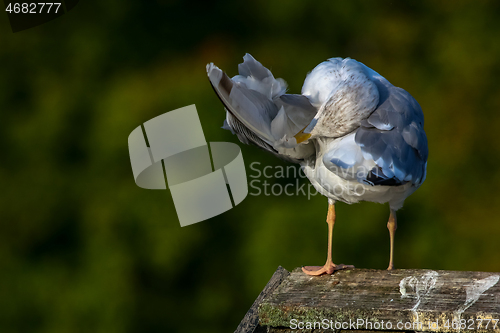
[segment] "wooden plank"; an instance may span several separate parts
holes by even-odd
[[[258,305],[262,302],[264,298],[272,294],[275,289],[282,283],[284,279],[288,277],[291,274],[287,270],[280,266],[279,266],[263,290],[259,295],[242,320],[235,331],[235,333],[254,333],[258,327],[259,322],[258,311]]]
[[[281,333],[291,329],[295,332],[300,332],[298,325],[304,325],[304,330],[312,325],[322,323],[321,332],[328,332],[328,329],[361,330],[455,332],[469,330],[477,332],[500,332],[500,273],[420,270],[383,270],[355,269],[335,272],[335,274],[316,277],[307,276],[299,269],[295,269],[271,295],[263,300],[259,307],[260,325],[274,327]]]

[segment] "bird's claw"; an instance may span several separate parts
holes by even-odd
[[[342,264],[336,265],[332,263],[328,264],[323,265],[325,266],[304,266],[302,267],[302,271],[306,274],[312,276],[319,276],[325,274],[332,274],[336,271],[346,269],[352,269],[356,268],[352,265],[346,265]]]

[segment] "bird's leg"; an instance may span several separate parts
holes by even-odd
[[[396,211],[392,209],[391,208],[389,219],[387,225],[390,235],[390,261],[387,270],[391,270],[394,268],[393,259],[394,239],[395,234],[397,227],[397,222]]]
[[[341,264],[339,265],[335,265],[332,260],[332,241],[333,229],[335,222],[335,208],[333,203],[329,203],[328,213],[327,217],[328,229],[328,246],[327,261],[323,267],[319,266],[306,266],[302,267],[302,271],[307,274],[313,276],[318,276],[324,274],[331,274],[335,271],[348,268],[355,268],[351,265],[345,265]]]

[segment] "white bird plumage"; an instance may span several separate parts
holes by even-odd
[[[301,94],[285,94],[287,86],[284,80],[275,78],[271,72],[249,54],[245,54],[243,63],[238,66],[239,74],[231,78],[213,64],[207,65],[207,71],[211,84],[226,108],[226,118],[223,128],[231,130],[244,143],[257,145],[281,158],[301,165],[307,177],[318,191],[329,199],[329,250],[327,262],[321,269],[303,269],[307,274],[314,275],[329,273],[347,267],[331,263],[331,230],[335,221],[334,204],[336,200],[351,204],[361,201],[389,203],[391,211],[388,226],[391,237],[391,245],[389,270],[393,268],[393,242],[396,225],[396,211],[403,206],[404,200],[425,181],[428,151],[422,111],[415,99],[403,89],[395,87],[386,79],[365,65],[352,59],[332,58],[319,64],[306,77]]]

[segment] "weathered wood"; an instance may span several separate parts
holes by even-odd
[[[273,293],[260,302],[259,309],[260,325],[269,327],[269,332],[334,332],[329,329],[356,330],[417,331],[450,332],[466,331],[483,332],[500,332],[500,273],[418,270],[383,270],[357,269],[339,271],[331,275],[316,277],[307,276],[299,269],[295,269],[279,286]],[[315,327],[305,327],[307,323],[317,323]],[[304,329],[298,329],[299,323],[303,323]],[[309,330],[305,328],[315,328],[318,330]]]
[[[259,295],[240,323],[234,333],[257,333],[255,329],[258,329],[259,319],[257,310],[259,305],[263,300],[266,297],[272,294],[275,289],[282,283],[284,279],[291,274],[287,270],[280,266],[279,266],[263,290]]]

